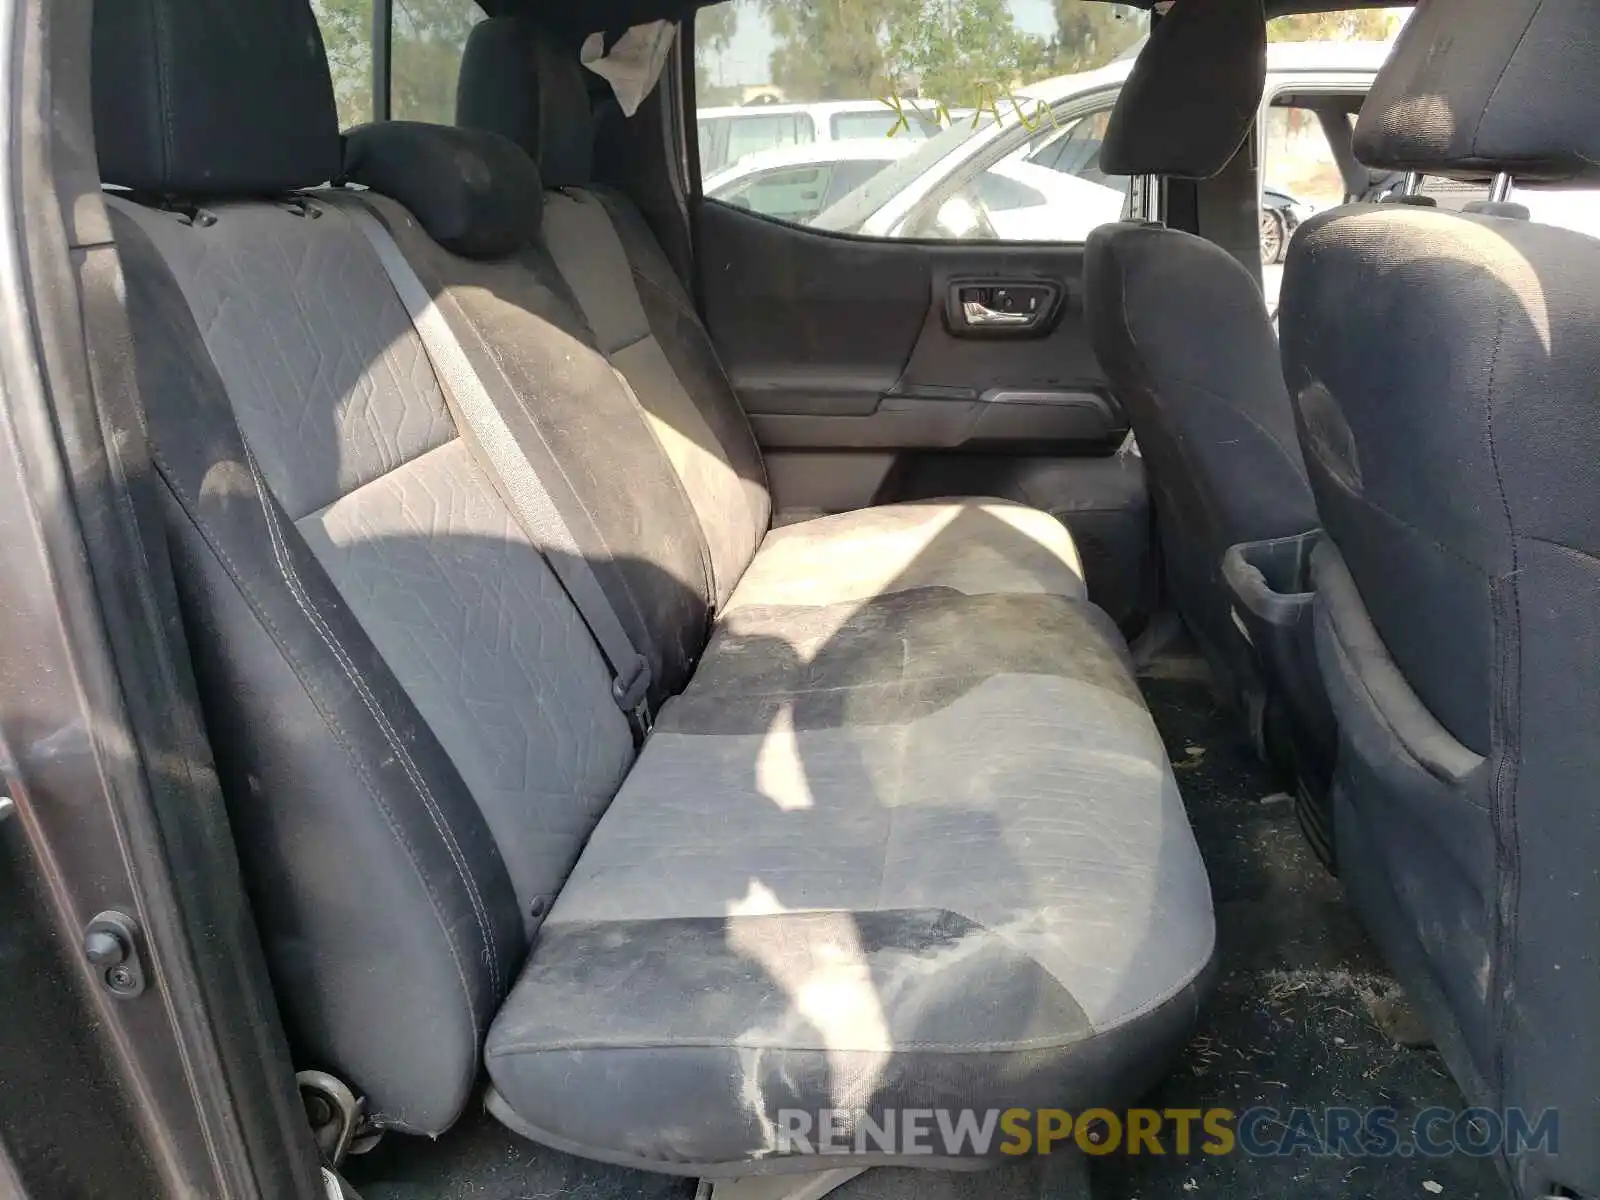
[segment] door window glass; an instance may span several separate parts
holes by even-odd
[[[760,214],[798,223],[806,223],[823,209],[832,171],[830,163],[800,167],[760,171],[730,186],[713,193],[714,197]]]
[[[312,0],[312,7],[319,25],[330,68],[341,129],[345,129],[373,120],[372,0]]]
[[[1097,175],[1098,140],[1105,118],[1079,127],[1076,140],[1061,142],[1055,114],[1082,111],[1087,89],[1106,92],[1104,76],[1086,85],[1082,74],[1120,61],[1125,74],[1149,27],[1145,8],[1092,0],[894,0],[727,0],[696,11],[695,85],[702,178],[708,196],[717,197],[713,179],[746,156],[787,146],[884,138],[898,143],[890,165],[867,177],[860,161],[823,189],[824,209],[806,218],[818,227],[868,236],[1080,241],[1094,224],[1116,219],[1124,207],[1125,182]],[[780,105],[807,127],[784,131],[763,107]],[[740,195],[757,212],[762,195],[747,188]],[[799,212],[798,194],[781,207]]]
[[[391,114],[392,118],[453,125],[455,119],[456,91],[463,50],[472,27],[487,15],[471,0],[392,0]]]
[[[845,160],[835,164],[824,206],[837,204],[889,165],[889,159],[872,159],[868,160]]]

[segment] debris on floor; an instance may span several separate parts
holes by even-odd
[[[1272,802],[1282,791],[1206,686],[1158,670],[1140,680],[1178,771],[1179,784],[1211,878],[1218,923],[1220,975],[1214,996],[1183,1062],[1144,1103],[1155,1109],[1270,1109],[1394,1108],[1404,1122],[1429,1106],[1465,1107],[1435,1050],[1400,1045],[1373,1011],[1404,1010],[1403,996],[1345,901],[1341,887],[1318,863],[1296,825],[1292,803]],[[1309,1157],[1298,1151],[1289,1158],[1251,1158],[1242,1154],[1118,1158],[1095,1163],[1094,1200],[1170,1200],[1189,1192],[1235,1200],[1349,1200],[1406,1200],[1447,1193],[1458,1200],[1498,1200],[1507,1193],[1491,1162],[1459,1156],[1446,1159]]]

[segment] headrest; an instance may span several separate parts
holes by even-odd
[[[518,145],[492,132],[407,121],[391,121],[359,126],[347,133],[344,178],[402,203],[434,241],[453,253],[472,258],[502,258],[534,239],[540,231],[544,192],[536,165]]]
[[[319,29],[307,0],[98,0],[93,15],[93,111],[102,181],[136,190],[185,197],[259,196],[279,194],[331,180],[339,169],[340,141],[334,94]]]
[[[1600,7],[1591,0],[1422,0],[1369,93],[1355,133],[1355,154],[1367,166],[1472,180],[1505,171],[1523,182],[1600,177]]]
[[[546,188],[582,186],[593,180],[593,124],[585,77],[576,51],[569,53],[524,21],[503,16],[482,21],[472,29],[462,55],[457,94],[457,125],[496,132],[517,143],[536,160]]]
[[[1113,175],[1154,174],[1196,179],[1212,178],[1227,166],[1250,133],[1263,97],[1266,73],[1266,24],[1261,0],[1182,0],[1157,22],[1123,86],[1111,116],[1100,153],[1100,170]]]

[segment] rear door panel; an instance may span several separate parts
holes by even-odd
[[[1094,595],[1127,628],[1136,627],[1147,613],[1151,580],[1148,504],[1139,459],[1120,453],[1128,423],[1093,355],[1083,318],[1081,245],[904,241],[843,237],[782,223],[714,202],[698,202],[697,242],[703,312],[723,362],[766,455],[780,522],[869,504],[950,495],[996,495],[1044,507],[1068,523],[1081,545]],[[957,299],[984,285],[1019,286],[1058,297],[1053,313],[1033,328],[990,333],[961,327]]]
[[[1082,247],[1066,245],[1015,245],[911,242],[842,238],[772,221],[716,203],[701,208],[699,243],[706,319],[730,376],[765,448],[776,450],[978,450],[1103,455],[1121,443],[1128,425],[1095,361],[1082,320]],[[1009,331],[998,337],[954,328],[949,311],[954,290],[986,284],[1048,287],[1060,295],[1056,313],[1037,330]]]

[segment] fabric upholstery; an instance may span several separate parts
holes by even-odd
[[[1260,0],[1184,0],[1170,9],[1156,24],[1117,97],[1100,152],[1100,169],[1110,175],[1156,174],[1205,180],[1220,173],[1242,146],[1254,125],[1265,87],[1267,38],[1264,12]]]
[[[1230,595],[1222,575],[1222,557],[1232,545],[1304,533],[1318,524],[1270,318],[1255,280],[1229,253],[1209,241],[1159,226],[1120,222],[1091,232],[1085,257],[1086,316],[1095,353],[1132,425],[1147,469],[1171,596],[1210,658],[1231,684],[1250,679],[1250,656],[1233,626]]]
[[[436,1136],[461,1113],[475,1084],[491,1013],[503,1009],[488,1055],[508,1123],[584,1153],[675,1170],[702,1160],[739,1174],[764,1153],[783,1087],[810,1104],[848,1088],[865,1102],[1122,1105],[1155,1080],[1190,1032],[1215,942],[1205,878],[1164,751],[1107,617],[1080,600],[1071,541],[1020,513],[984,519],[1006,528],[903,587],[865,588],[858,547],[840,552],[837,594],[791,603],[792,583],[758,590],[707,630],[717,594],[735,588],[768,523],[758,460],[730,391],[697,389],[716,357],[685,303],[638,245],[639,232],[592,194],[562,208],[605,235],[560,272],[538,240],[485,259],[450,252],[392,198],[340,188],[263,200],[239,173],[199,211],[148,196],[108,198],[129,279],[127,302],[185,623],[245,870],[299,1064],[333,1071],[365,1096],[379,1126]],[[560,468],[541,481],[633,634],[651,634],[674,691],[639,759],[598,648],[552,570],[552,552],[500,497],[531,489],[531,436],[548,443]],[[431,361],[354,207],[379,218],[412,264],[506,428],[512,453],[488,457],[456,427]],[[234,0],[263,63],[293,62],[310,19],[302,0]],[[199,120],[211,92],[241,84],[251,105],[270,107],[272,88],[248,65],[232,79],[208,65],[180,95],[182,121]],[[435,230],[465,216],[386,160],[373,176],[426,208]],[[261,119],[238,159],[294,160],[296,137]],[[456,248],[485,252],[496,230],[460,228]],[[532,945],[519,999],[502,1004]],[[691,457],[660,426],[696,443]]]
[[[718,400],[738,410],[734,396],[692,395],[674,370],[644,308],[632,266],[605,206],[585,190],[551,194],[546,201],[546,241],[555,263],[595,333],[598,346],[627,381],[651,422],[662,448],[677,471],[696,512],[708,550],[718,603],[729,596],[765,532],[771,511],[763,474],[749,465],[758,460],[746,453],[742,473],[706,415]],[[690,336],[707,338],[697,322]],[[740,432],[754,446],[746,424]]]
[[[460,772],[261,478],[260,463],[247,449],[194,313],[142,225],[151,218],[114,199],[108,203],[125,276],[134,357],[157,465],[168,495],[170,545],[207,724],[273,979],[289,1032],[306,1058],[358,1078],[384,1124],[426,1133],[446,1129],[463,1104],[476,1075],[478,1044],[525,951],[525,935],[506,862]],[[392,1053],[402,1036],[417,1042],[408,1056]]]
[[[333,90],[318,25],[309,7],[300,2],[238,3],[233,0],[118,0],[96,6],[93,25],[93,113],[103,181],[148,193],[184,197],[273,195],[330,181],[338,171],[341,151]]]
[[[1600,82],[1592,66],[1600,54],[1600,12],[1586,0],[1513,0],[1473,3],[1421,0],[1364,104],[1355,133],[1355,154],[1369,167],[1475,179],[1505,170],[1523,181],[1589,179],[1600,176]]]
[[[464,128],[403,121],[388,121],[356,127],[346,134],[343,178],[393,198],[403,204],[436,242],[453,253],[472,258],[502,258],[538,238],[544,193],[536,165],[520,147],[496,134]]]
[[[872,507],[784,526],[770,531],[726,608],[733,611],[751,605],[832,605],[926,587],[942,587],[966,594],[1042,594],[1084,599],[1086,592],[1081,563],[1069,533],[1054,517],[1024,505],[999,500],[955,499]]]
[[[497,1092],[546,1141],[644,1167],[707,1170],[773,1155],[777,1109],[940,1107],[1081,1104],[1092,1094],[1127,1103],[1147,1086],[1189,1021],[1214,946],[1208,888],[1162,748],[1125,663],[1089,606],[1055,597],[966,597],[933,591],[808,612],[795,634],[780,609],[743,609],[730,614],[689,691],[667,708],[635,771],[593,837],[491,1035],[486,1054]],[[626,1076],[679,1099],[663,1112],[605,1081]],[[993,631],[998,644],[966,647],[953,630]]]
[[[466,459],[415,333],[360,233],[336,207],[321,205],[316,219],[275,204],[217,204],[214,223],[204,226],[126,205],[182,288],[266,488],[286,510],[278,542],[297,546],[326,573],[350,625],[370,641],[451,761],[495,837],[526,930],[534,928],[633,758],[624,716],[609,699],[606,666],[548,567],[505,509],[493,485]],[[391,1073],[378,1068],[358,1075],[382,1110],[443,1112],[441,1101],[387,1086]],[[303,290],[292,275],[274,277],[275,264],[312,262],[324,254],[339,267],[323,276],[340,287]],[[307,979],[308,1003],[338,1007],[343,977]],[[277,856],[274,874],[304,868],[298,848],[281,842],[261,850]],[[327,956],[362,945],[362,928],[348,916]],[[347,909],[371,882],[342,874],[353,893],[338,906]]]
[[[1594,413],[1600,241],[1520,219],[1368,204],[1320,214],[1300,229],[1286,268],[1280,313],[1285,369],[1330,550],[1314,561],[1319,597],[1318,651],[1342,734],[1334,809],[1343,863],[1356,855],[1353,895],[1427,1017],[1471,1103],[1562,1112],[1562,1121],[1600,1121],[1594,1085],[1600,1066],[1591,1035],[1600,966],[1584,948],[1600,916],[1591,780],[1600,758],[1600,713],[1595,596],[1600,593],[1600,423]],[[1600,1151],[1563,1147],[1559,1161],[1533,1152],[1507,1166],[1524,1195],[1600,1189]]]
[[[328,200],[363,204],[378,214],[418,274],[433,289],[487,390],[519,440],[538,434],[558,457],[561,477],[546,482],[629,637],[651,664],[654,705],[683,688],[704,645],[713,600],[698,523],[675,470],[662,456],[650,424],[624,382],[593,344],[593,338],[541,244],[528,245],[501,260],[473,260],[440,248],[404,207],[366,192]]]
[[[575,52],[568,52],[536,33],[526,22],[512,17],[495,17],[476,24],[467,39],[458,76],[457,125],[499,133],[524,148],[539,164],[546,188],[555,189],[590,184],[593,173],[593,120],[583,70]]]

